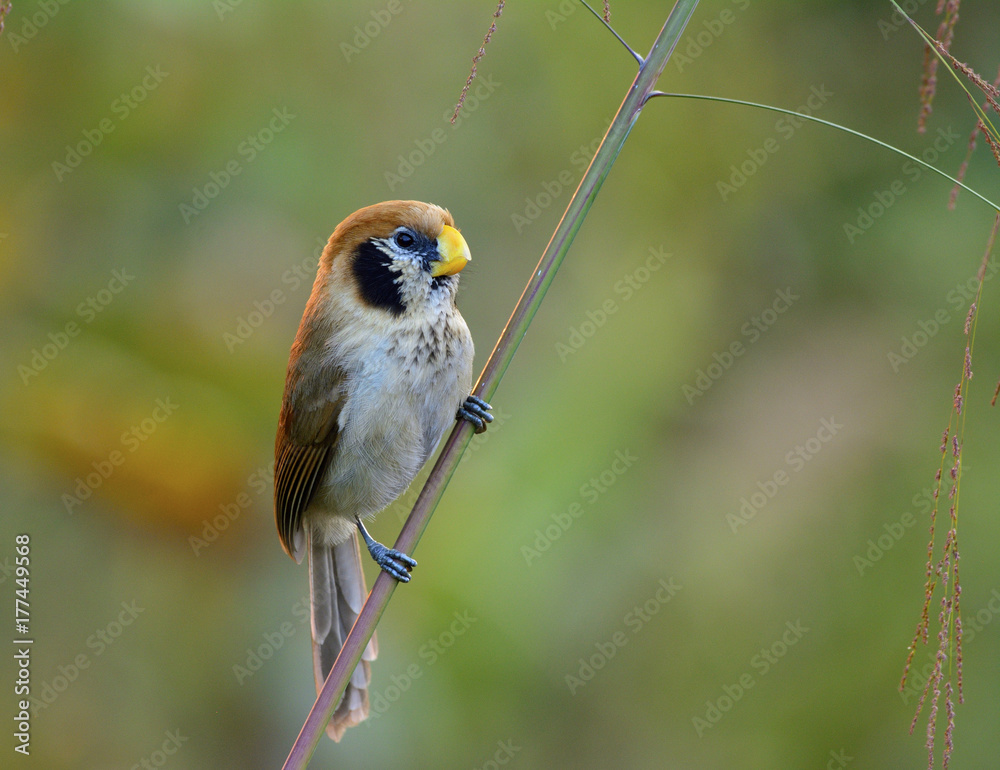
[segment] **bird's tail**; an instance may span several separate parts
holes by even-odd
[[[309,558],[311,617],[314,669],[318,693],[320,691],[348,634],[358,616],[367,594],[365,579],[362,571],[360,550],[357,532],[344,542],[334,546],[326,545],[309,527]],[[374,635],[363,653],[362,659],[350,679],[343,697],[327,727],[327,734],[338,743],[347,728],[358,724],[369,715],[368,689],[371,677],[369,662],[377,657],[377,643]]]

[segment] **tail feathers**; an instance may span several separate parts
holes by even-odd
[[[313,653],[317,692],[321,689],[348,634],[355,622],[367,595],[367,589],[361,565],[361,556],[357,532],[344,542],[334,546],[325,545],[310,531],[309,552]],[[371,677],[369,662],[377,657],[377,643],[374,635],[362,656],[361,661],[353,673],[343,696],[327,728],[328,735],[338,743],[347,728],[358,724],[366,718],[369,712],[368,689]]]

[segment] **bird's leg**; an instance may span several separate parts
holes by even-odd
[[[488,412],[492,409],[490,404],[471,394],[463,403],[457,412],[456,419],[464,419],[473,425],[477,434],[485,432],[489,423],[493,422],[494,416]]]
[[[355,517],[356,523],[372,557],[382,570],[386,572],[400,582],[409,582],[410,578],[409,573],[418,563],[406,554],[394,549],[390,549],[373,539],[359,518]]]

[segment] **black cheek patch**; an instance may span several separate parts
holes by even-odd
[[[399,286],[396,282],[399,275],[390,268],[392,260],[371,241],[366,241],[359,246],[353,258],[352,269],[356,278],[362,299],[371,306],[386,310],[395,315],[401,315],[406,309],[402,299]]]

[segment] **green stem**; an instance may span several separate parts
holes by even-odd
[[[593,202],[697,5],[698,0],[678,0],[638,72],[591,163],[583,177],[485,366],[473,393],[486,400],[492,398],[542,300]],[[284,765],[284,770],[301,770],[307,766],[354,670],[397,584],[388,574],[381,572],[378,577]],[[459,420],[448,439],[395,544],[397,550],[412,553],[473,435],[472,425]]]
[[[650,97],[659,96],[713,101],[748,106],[793,116],[803,120],[815,122],[847,133],[866,140],[900,155],[941,176],[964,189],[987,204],[996,211],[1000,212],[1000,207],[973,189],[930,164],[916,157],[882,141],[858,131],[817,117],[774,106],[736,99],[715,96],[677,93],[653,92]]]

